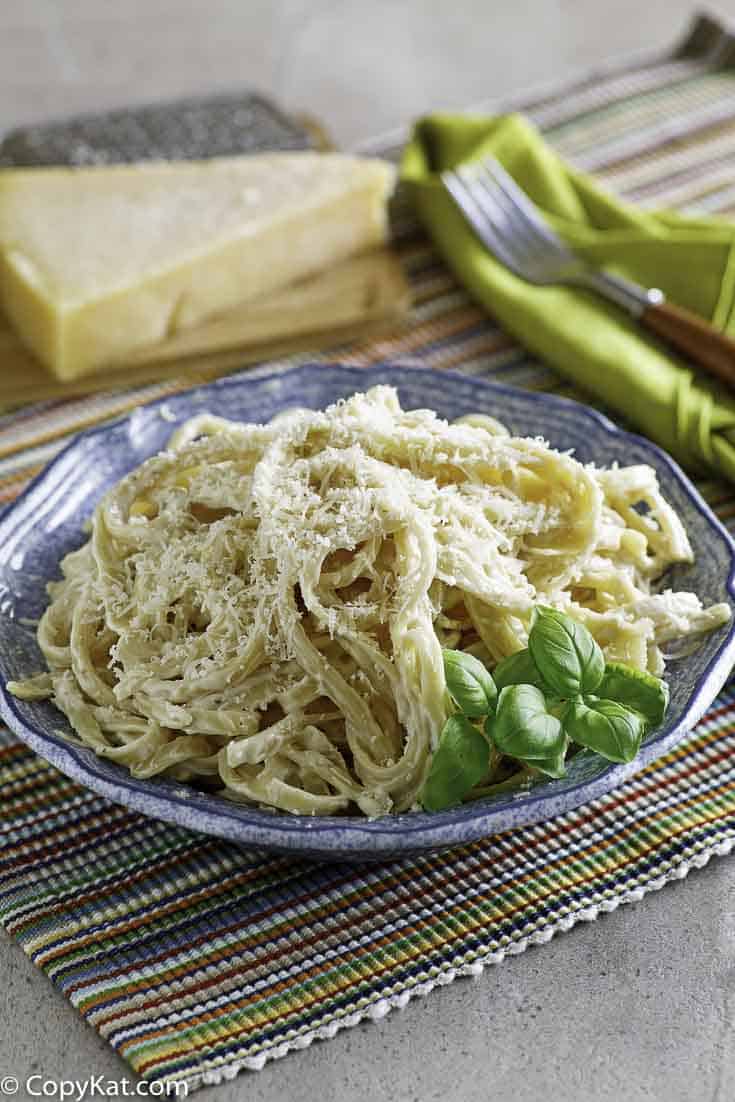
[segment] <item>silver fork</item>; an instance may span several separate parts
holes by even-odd
[[[619,306],[635,319],[730,386],[735,388],[735,343],[700,316],[666,301],[663,292],[657,288],[647,288],[605,270],[593,268],[574,254],[552,229],[529,198],[495,159],[489,158],[442,174],[443,183],[483,244],[507,267],[522,279],[535,284],[570,284],[596,292]]]

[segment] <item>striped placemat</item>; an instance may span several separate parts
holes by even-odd
[[[727,688],[687,742],[613,793],[549,823],[507,833],[449,853],[373,866],[317,864],[260,855],[133,814],[75,786],[4,732],[0,736],[0,918],[11,935],[136,1072],[150,1081],[215,1082],[370,1017],[379,1017],[419,993],[495,962],[648,892],[731,849],[735,835],[735,686]],[[735,208],[735,36],[703,18],[675,55],[637,60],[512,105],[526,111],[563,155],[637,202],[730,214]],[[536,389],[573,393],[566,384],[502,333],[463,293],[399,202],[395,219],[396,243],[415,292],[415,309],[401,331],[384,340],[321,352],[322,358],[364,364],[401,356],[441,369],[451,367]],[[0,501],[9,501],[74,432],[184,386],[170,381],[160,385],[38,405],[0,419]],[[726,525],[735,526],[735,495],[730,487],[710,481],[699,486]]]

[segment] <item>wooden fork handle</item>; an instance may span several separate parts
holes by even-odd
[[[648,328],[731,388],[735,389],[735,341],[718,330],[697,314],[667,302],[647,305],[639,319]]]

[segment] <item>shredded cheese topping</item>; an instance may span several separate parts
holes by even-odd
[[[534,439],[511,437],[494,419],[478,415],[450,425],[428,410],[402,411],[395,390],[381,385],[320,412],[301,410],[281,414],[268,425],[239,424],[204,415],[177,429],[168,449],[125,477],[97,506],[88,543],[62,560],[63,581],[49,583],[50,601],[37,633],[50,672],[10,686],[19,697],[52,697],[84,743],[143,778],[161,774],[214,787],[230,798],[300,814],[334,814],[356,809],[370,817],[414,808],[449,709],[441,647],[468,649],[490,665],[524,647],[534,604],[554,605],[586,624],[609,658],[662,674],[666,644],[717,627],[730,617],[727,604],[704,609],[694,593],[656,592],[654,583],[671,564],[693,558],[684,527],[660,493],[653,468],[595,469]]]

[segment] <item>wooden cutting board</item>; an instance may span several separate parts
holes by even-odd
[[[408,311],[411,293],[399,262],[387,248],[355,257],[328,271],[222,315],[198,327],[183,331],[147,350],[139,350],[123,363],[80,379],[62,383],[52,377],[24,347],[5,319],[0,316],[0,407],[6,409],[34,401],[90,393],[191,374],[212,378],[245,365],[304,350],[322,349],[395,327]]]

